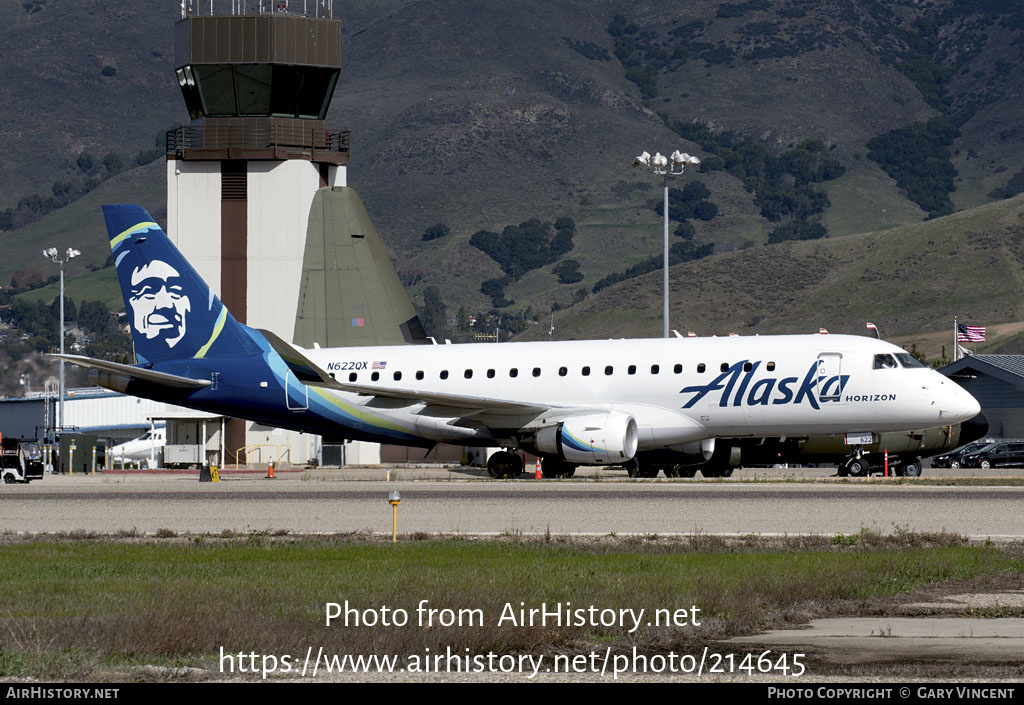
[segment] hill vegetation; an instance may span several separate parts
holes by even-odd
[[[797,0],[692,0],[627,7],[607,0],[501,3],[384,0],[335,8],[344,24],[344,66],[328,118],[330,129],[352,129],[353,147],[347,180],[360,194],[421,310],[430,308],[440,330],[470,334],[469,317],[504,330],[521,329],[561,308],[559,331],[572,330],[571,316],[589,317],[592,300],[639,285],[663,262],[657,176],[627,166],[640,151],[688,151],[704,163],[672,186],[674,270],[715,271],[725,261],[747,274],[738,292],[763,276],[748,266],[769,266],[780,288],[746,300],[739,292],[732,307],[785,306],[824,265],[805,261],[811,272],[789,266],[785,257],[867,229],[896,247],[908,231],[893,228],[1014,195],[1022,189],[1024,45],[1024,8],[996,0],[814,3]],[[97,277],[109,254],[98,206],[102,202],[141,202],[161,221],[166,171],[160,158],[163,131],[189,120],[173,77],[173,27],[179,7],[151,0],[110,8],[100,3],[37,0],[0,6],[10,58],[0,97],[7,109],[0,136],[6,148],[0,164],[0,282],[35,286],[53,274],[36,253],[41,245],[75,245],[85,253],[68,268],[69,277]],[[621,323],[608,311],[594,335],[620,334]],[[561,217],[573,220],[570,248],[553,226]],[[909,292],[919,285],[917,267],[901,272]]]
[[[672,327],[705,335],[814,332],[821,326],[833,333],[867,334],[865,322],[875,322],[886,339],[897,339],[909,349],[915,344],[930,358],[939,358],[943,343],[951,351],[952,316],[990,327],[1024,319],[1024,195],[895,230],[807,242],[783,243],[774,247],[752,248],[673,266],[671,271],[670,318]],[[649,337],[661,334],[661,276],[658,272],[613,285],[562,313],[559,333],[561,339],[581,339],[606,336],[614,328],[616,337]],[[541,325],[526,331],[525,340],[543,337]],[[1007,334],[1019,334],[1021,326],[1006,329]]]

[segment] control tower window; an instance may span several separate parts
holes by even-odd
[[[265,115],[271,102],[271,65],[242,65],[235,67],[234,77],[237,111],[238,115]]]
[[[178,79],[191,114],[210,117],[257,116],[275,116],[324,120],[340,71],[335,68],[270,64],[197,64],[182,69]],[[189,74],[194,76],[195,87],[188,80]],[[197,93],[199,106],[194,105]]]

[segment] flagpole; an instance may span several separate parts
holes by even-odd
[[[958,317],[954,316],[954,362],[959,360],[959,345],[957,331],[957,318]]]

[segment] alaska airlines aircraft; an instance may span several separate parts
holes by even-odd
[[[577,465],[617,465],[633,463],[646,452],[667,450],[700,461],[715,457],[715,438],[780,437],[853,433],[860,435],[955,424],[978,415],[979,403],[963,389],[892,344],[861,336],[809,335],[303,349],[288,344],[273,333],[239,324],[146,212],[138,206],[103,206],[110,242],[133,334],[138,365],[127,365],[71,355],[64,358],[89,368],[92,382],[117,391],[210,412],[333,437],[428,447],[440,442],[503,447],[487,463],[493,477],[517,474],[522,468],[514,452],[521,447],[542,457],[545,476],[571,475]]]

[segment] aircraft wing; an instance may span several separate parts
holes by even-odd
[[[477,410],[477,413],[485,412],[500,413],[537,413],[548,410],[551,406],[481,397],[433,392],[424,392],[413,389],[382,388],[341,382],[336,382],[330,387],[343,391],[351,392],[366,396],[382,397],[413,402],[423,402],[434,405],[459,408],[466,410]]]
[[[537,413],[548,410],[550,406],[530,403],[437,392],[428,392],[407,388],[387,388],[343,382],[336,380],[295,348],[270,331],[261,329],[260,331],[299,381],[307,385],[328,388],[362,395],[416,402],[475,411],[481,413],[485,412],[502,414]]]
[[[77,365],[92,369],[100,370],[167,387],[186,389],[198,389],[211,385],[211,380],[201,380],[160,372],[153,370],[76,355],[64,354],[50,354],[51,357],[62,359]]]

